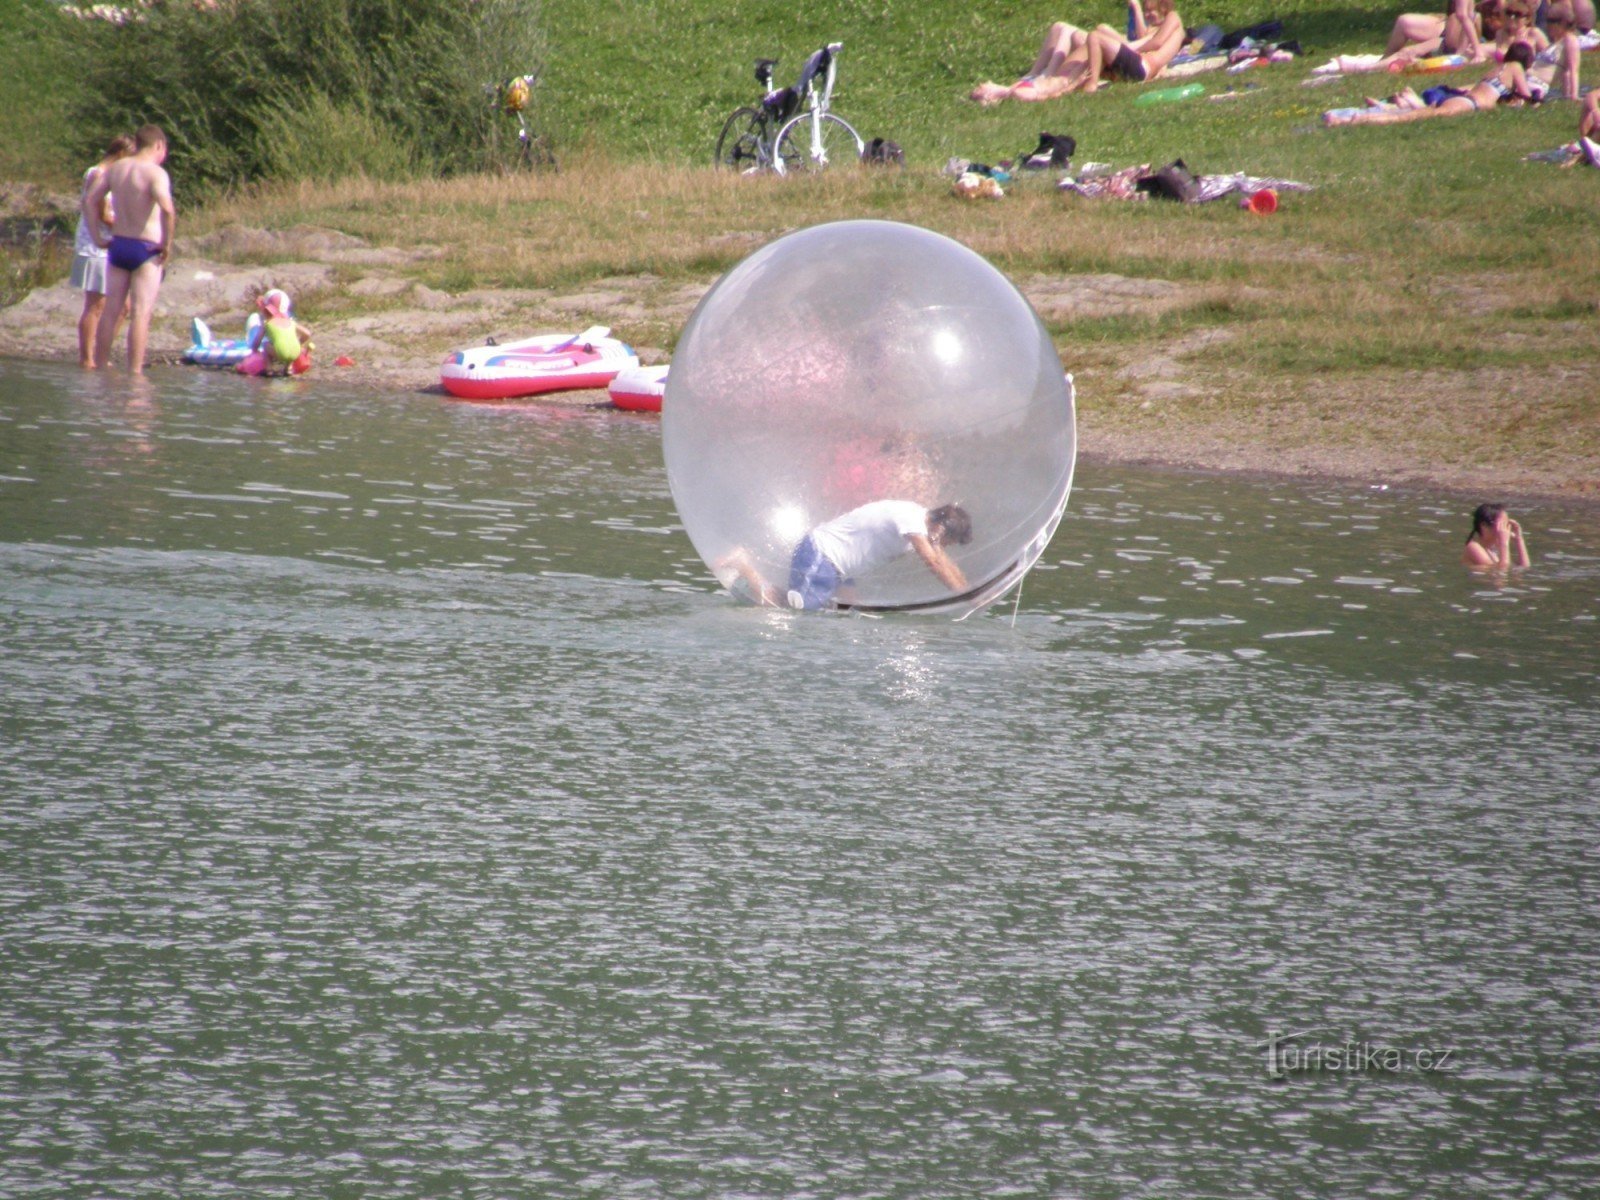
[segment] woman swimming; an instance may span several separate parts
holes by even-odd
[[[1520,524],[1509,516],[1503,505],[1486,503],[1478,506],[1473,515],[1473,531],[1466,543],[1462,556],[1463,563],[1471,567],[1507,569],[1512,566],[1527,568],[1531,561]]]

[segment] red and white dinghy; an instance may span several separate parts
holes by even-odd
[[[631,368],[619,373],[609,386],[609,394],[614,405],[620,409],[644,412],[661,412],[669,366],[662,365]]]
[[[553,391],[607,387],[620,371],[639,366],[639,360],[630,346],[610,336],[607,327],[592,327],[579,334],[544,334],[505,344],[492,344],[455,352],[443,364],[440,377],[443,388],[454,397],[473,400],[494,400],[516,398]]]

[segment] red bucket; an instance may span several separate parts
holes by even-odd
[[[1263,188],[1249,195],[1242,206],[1247,208],[1251,213],[1258,215],[1268,215],[1277,211],[1278,205],[1278,196],[1276,190],[1269,188]]]

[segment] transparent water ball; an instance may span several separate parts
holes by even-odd
[[[956,503],[971,516],[971,539],[945,548],[966,579],[960,591],[941,581],[915,553],[905,553],[845,581],[836,598],[842,608],[972,613],[1002,596],[1036,562],[1061,518],[1071,485],[1076,450],[1073,385],[1041,321],[1021,293],[980,255],[943,235],[898,222],[857,220],[819,225],[784,236],[750,255],[713,286],[690,317],[673,357],[663,404],[663,445],[669,483],[678,513],[697,551],[723,583],[741,592],[731,561],[745,561],[783,596],[795,548],[812,528],[875,500],[911,500],[929,509]]]

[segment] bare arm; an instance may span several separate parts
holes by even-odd
[[[1510,62],[1503,65],[1501,76],[1501,80],[1504,85],[1510,88],[1512,95],[1523,100],[1528,100],[1532,98],[1532,93],[1527,81],[1526,73],[1519,63]]]
[[[1129,5],[1133,38],[1136,41],[1147,36],[1149,30],[1142,6],[1141,0],[1129,0]]]
[[[1452,11],[1461,25],[1461,44],[1459,50],[1468,60],[1474,62],[1480,61],[1487,56],[1480,39],[1478,11],[1472,0],[1452,0]]]
[[[933,544],[930,538],[925,535],[909,534],[912,546],[933,574],[953,592],[960,593],[967,590],[968,585],[964,575],[959,568],[942,548]]]
[[[1502,558],[1507,562],[1511,562],[1510,551],[1514,548],[1516,555],[1515,565],[1522,568],[1529,567],[1531,562],[1520,524],[1514,520],[1508,520],[1509,544],[1503,542]]]
[[[1157,53],[1169,39],[1175,39],[1181,45],[1184,33],[1182,21],[1175,11],[1166,16],[1159,25],[1152,29],[1147,26],[1144,34],[1128,43],[1141,54]]]
[[[80,206],[84,218],[91,238],[98,246],[104,247],[109,244],[109,234],[102,219],[103,206],[109,197],[109,185],[108,172],[104,169],[97,171],[92,181],[83,193]]]
[[[175,234],[176,215],[174,202],[171,195],[170,178],[164,170],[158,169],[156,181],[152,189],[152,198],[162,214],[162,231],[160,261],[164,266],[169,258]]]

